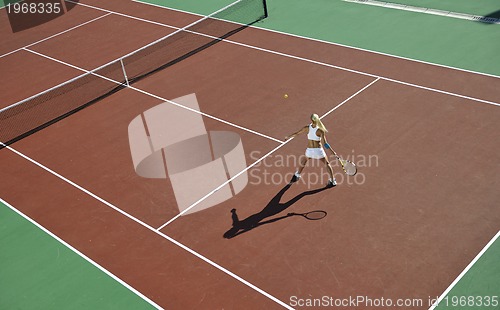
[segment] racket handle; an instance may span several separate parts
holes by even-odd
[[[331,148],[330,149],[335,157],[338,159],[340,159],[336,152]]]

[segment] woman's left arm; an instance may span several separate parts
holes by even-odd
[[[320,135],[321,141],[325,148],[330,149],[330,146],[327,141],[326,134],[323,130],[320,130]]]

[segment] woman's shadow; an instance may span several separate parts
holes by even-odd
[[[265,219],[275,215],[285,210],[305,196],[315,194],[327,189],[327,187],[317,189],[303,192],[286,202],[282,203],[280,201],[285,192],[291,187],[292,183],[289,183],[278,192],[264,208],[263,210],[240,221],[236,212],[236,208],[231,210],[232,216],[232,228],[224,233],[223,237],[229,239],[262,225],[272,223],[291,216],[294,214],[290,213],[287,215],[263,221]]]

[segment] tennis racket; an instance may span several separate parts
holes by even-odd
[[[317,211],[312,211],[305,213],[288,213],[288,217],[289,216],[299,215],[304,217],[309,220],[318,220],[324,218],[327,214],[327,212],[326,211],[316,210]]]
[[[355,164],[348,160],[345,160],[338,156],[336,152],[332,149],[330,147],[330,149],[335,157],[339,160],[340,164],[341,164],[344,171],[347,175],[354,176],[357,172],[357,168]]]

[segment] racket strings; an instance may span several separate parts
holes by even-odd
[[[345,161],[343,165],[343,168],[347,175],[348,175],[352,176],[356,174],[357,170],[356,166],[351,162],[349,161]]]

